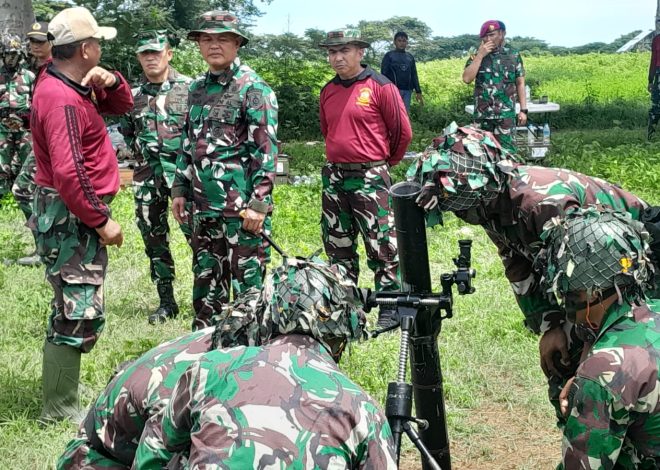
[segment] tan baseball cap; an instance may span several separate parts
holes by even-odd
[[[83,7],[71,7],[63,10],[54,17],[50,22],[48,28],[49,39],[51,39],[53,46],[65,45],[91,38],[111,40],[117,36],[117,30],[113,27],[103,27],[99,26],[89,10]]]

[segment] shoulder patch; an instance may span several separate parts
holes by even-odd
[[[247,104],[249,108],[259,108],[263,106],[264,100],[263,95],[261,90],[252,89],[247,91],[246,98],[247,96]]]

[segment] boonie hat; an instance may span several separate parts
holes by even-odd
[[[63,10],[54,17],[49,24],[48,29],[48,35],[54,46],[66,45],[91,38],[111,40],[115,38],[117,34],[116,28],[99,26],[89,10],[83,7],[71,7]]]
[[[197,28],[189,32],[187,36],[187,40],[197,40],[201,33],[213,34],[228,33],[234,33],[242,38],[241,46],[247,45],[249,39],[241,29],[239,20],[236,16],[226,11],[213,10],[202,14],[199,19]]]
[[[498,20],[489,20],[484,22],[480,30],[480,38],[484,37],[490,32],[498,30],[507,31],[504,23]]]
[[[40,42],[46,42],[48,39],[47,34],[48,36],[48,22],[40,21],[42,22],[36,22],[31,25],[29,30],[26,34],[27,38]]]
[[[147,30],[139,33],[135,36],[138,38],[136,46],[136,53],[139,53],[147,51],[161,51],[165,49],[168,43],[168,39],[166,30]]]
[[[361,31],[358,29],[339,29],[327,33],[325,41],[319,44],[320,47],[329,47],[349,44],[353,44],[359,47],[366,48],[370,47],[370,43],[362,39]]]

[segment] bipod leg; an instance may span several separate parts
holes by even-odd
[[[433,457],[429,451],[424,444],[419,435],[411,425],[410,422],[403,422],[403,429],[411,441],[417,448],[426,460],[428,465],[431,470],[442,470],[440,466]],[[399,455],[397,451],[397,459]]]

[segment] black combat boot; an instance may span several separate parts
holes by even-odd
[[[175,318],[179,312],[178,306],[174,297],[172,282],[157,283],[157,289],[160,300],[160,305],[156,311],[149,315],[148,320],[149,324],[163,323],[170,318]]]

